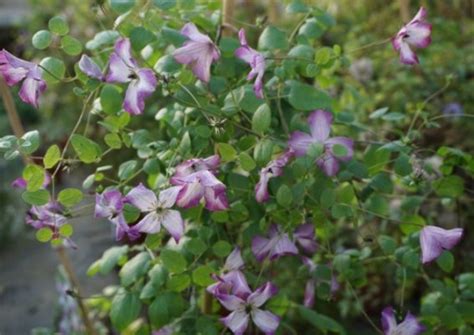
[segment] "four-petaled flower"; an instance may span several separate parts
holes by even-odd
[[[38,108],[38,101],[40,94],[46,90],[47,86],[42,77],[42,72],[40,68],[37,64],[20,59],[11,54],[4,49],[0,51],[0,72],[9,86],[14,86],[23,80],[23,82],[19,94],[20,98],[26,103]]]
[[[450,250],[459,242],[462,237],[463,233],[463,228],[457,228],[446,230],[439,227],[433,226],[426,226],[421,230],[420,237],[420,242],[422,254],[422,263],[427,263],[432,261],[439,257],[444,250]]]
[[[196,206],[204,197],[206,208],[211,211],[218,211],[227,209],[228,205],[226,193],[226,186],[219,180],[215,176],[216,171],[219,163],[219,157],[214,155],[205,159],[194,159],[186,161],[179,165],[170,181],[172,185],[177,185],[180,189],[178,197],[176,202],[179,207],[188,208]]]
[[[312,145],[323,145],[323,153],[316,161],[317,165],[322,169],[327,176],[332,176],[336,175],[339,169],[339,161],[347,162],[353,157],[353,141],[346,137],[329,137],[333,118],[331,113],[321,110],[315,110],[308,118],[311,135],[300,131],[296,131],[292,133],[289,142],[289,147],[294,151],[296,156],[304,156],[308,151]]]
[[[110,55],[109,64],[109,70],[106,77],[106,81],[112,83],[129,83],[123,103],[123,107],[125,111],[133,115],[142,114],[145,106],[144,100],[153,93],[157,84],[157,81],[153,71],[148,68],[140,68],[131,54],[131,44],[129,39],[122,38],[116,41],[114,52]],[[96,73],[97,69],[90,68],[90,73]]]
[[[184,233],[184,222],[179,211],[170,209],[175,203],[181,187],[171,187],[160,192],[158,198],[153,191],[147,188],[142,184],[140,184],[131,190],[126,196],[126,201],[127,201],[139,209],[142,213],[146,213],[145,217],[133,227],[137,231],[151,234],[159,232],[162,224],[168,232],[169,232],[176,242],[178,242]]]
[[[262,169],[259,174],[260,179],[259,180],[255,187],[255,195],[257,202],[261,203],[268,201],[269,197],[268,188],[268,183],[271,178],[283,175],[283,168],[289,163],[290,159],[294,157],[294,152],[290,149],[281,154],[274,160],[270,161],[267,166]]]
[[[418,322],[415,316],[408,312],[403,322],[397,324],[394,313],[393,308],[389,306],[385,308],[382,312],[381,322],[384,331],[384,335],[417,335],[422,333],[426,328],[422,324]]]
[[[261,99],[263,98],[263,77],[265,70],[265,59],[263,55],[252,48],[248,45],[245,34],[245,30],[242,28],[239,32],[240,47],[235,51],[235,56],[247,63],[251,66],[251,70],[247,77],[247,80],[251,80],[255,78],[254,87],[254,91],[256,96]]]
[[[173,52],[173,57],[178,63],[185,64],[191,67],[192,71],[197,78],[206,83],[210,81],[210,70],[211,64],[219,59],[220,53],[218,49],[209,37],[199,32],[196,26],[192,23],[188,23],[181,29],[181,34],[187,37],[189,39],[183,44],[184,45]]]
[[[427,11],[424,7],[421,7],[416,15],[408,24],[404,25],[394,38],[392,38],[392,44],[395,50],[400,53],[400,61],[404,64],[411,65],[419,63],[418,57],[412,49],[413,47],[420,48],[426,48],[431,42],[431,32],[432,28],[431,24],[425,22]]]

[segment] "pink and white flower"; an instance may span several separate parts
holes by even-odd
[[[432,26],[428,23],[425,20],[428,11],[423,7],[421,7],[415,17],[407,24],[403,26],[394,38],[392,38],[392,44],[394,48],[400,55],[400,61],[404,64],[411,65],[418,64],[419,62],[418,58],[412,48],[426,48],[431,42],[431,36]]]
[[[199,32],[196,26],[192,23],[188,23],[181,29],[181,34],[187,37],[189,39],[183,44],[184,45],[173,52],[173,56],[176,61],[181,64],[185,64],[191,67],[192,71],[197,78],[206,83],[210,81],[210,70],[211,64],[220,58],[220,53],[217,47],[208,36]]]
[[[22,101],[35,107],[38,108],[38,104],[39,96],[46,90],[47,86],[42,77],[42,71],[38,65],[34,63],[26,61],[16,57],[4,49],[0,51],[0,73],[5,79],[8,86],[13,86],[23,81],[19,94]]]
[[[235,52],[235,56],[239,58],[251,66],[251,70],[247,77],[247,80],[251,80],[255,78],[254,87],[254,91],[256,96],[261,99],[263,98],[263,78],[265,71],[265,59],[263,55],[249,46],[247,42],[244,29],[239,30],[239,38],[241,46]]]
[[[294,152],[290,149],[279,156],[274,160],[269,162],[267,166],[261,170],[259,174],[260,178],[258,182],[255,187],[255,194],[257,202],[261,203],[268,201],[269,197],[268,188],[268,183],[271,178],[283,175],[283,169],[289,162],[294,156]]]
[[[345,137],[329,137],[333,120],[332,114],[323,110],[316,110],[309,115],[308,120],[311,135],[300,131],[296,131],[292,133],[288,143],[290,147],[298,157],[306,155],[312,145],[323,145],[323,153],[320,157],[316,159],[316,163],[323,171],[328,176],[335,176],[339,170],[339,162],[346,162],[352,159],[353,153],[353,143],[352,139]],[[335,146],[341,146],[346,152],[337,156],[334,150]]]

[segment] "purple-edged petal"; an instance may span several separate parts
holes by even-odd
[[[303,249],[306,253],[312,254],[316,252],[317,248],[317,244],[315,240],[314,231],[314,224],[304,224],[297,227],[293,236],[295,240]]]
[[[292,133],[290,138],[288,142],[289,147],[292,149],[296,156],[300,157],[305,155],[310,145],[316,141],[310,136],[310,135],[300,131],[296,131]]]
[[[219,301],[227,310],[232,311],[233,311],[246,308],[245,307],[245,301],[237,296],[236,295],[228,294],[218,294],[216,297]]]
[[[401,42],[400,47],[400,60],[403,64],[410,65],[418,64],[419,62],[417,55],[416,55],[407,43],[403,42]]]
[[[6,83],[10,86],[12,86],[18,83],[25,78],[30,69],[34,64],[20,59],[14,56],[4,49],[0,51],[0,72],[5,79]]]
[[[198,205],[200,201],[204,195],[205,188],[201,184],[199,180],[189,183],[183,185],[178,195],[176,202],[177,206],[185,208],[190,208]]]
[[[414,315],[409,312],[408,312],[403,322],[402,322],[397,326],[396,331],[394,334],[415,335],[421,334],[422,332],[426,330],[426,328],[420,323],[418,321]]]
[[[154,234],[160,232],[161,228],[161,223],[162,223],[164,219],[164,215],[158,213],[153,211],[149,213],[134,226],[135,230],[141,232],[150,234]]]
[[[226,193],[225,188],[217,187],[206,187],[205,190],[206,209],[213,211],[220,211],[228,209],[229,207]]]
[[[187,160],[178,165],[171,181],[172,185],[177,183],[173,181],[175,177],[176,178],[183,178],[192,174],[199,171],[206,170],[214,174],[216,173],[220,163],[220,157],[217,155],[213,155],[204,159],[198,158]]]
[[[278,288],[270,282],[267,282],[256,290],[248,297],[247,302],[254,307],[261,307],[266,301],[278,293]]]
[[[432,28],[431,24],[424,22],[414,22],[414,23],[406,27],[406,31],[404,41],[410,45],[414,46],[418,48],[424,48],[428,46],[431,42],[431,34]]]
[[[170,208],[175,204],[180,191],[181,191],[182,187],[180,186],[175,186],[168,188],[160,192],[158,201],[160,209],[161,208]]]
[[[270,260],[275,260],[283,256],[292,255],[297,255],[298,251],[296,247],[293,242],[289,239],[288,234],[285,233],[271,239],[271,243],[269,256]]]
[[[135,72],[138,78],[131,81],[127,89],[124,100],[123,105],[124,110],[129,113],[133,115],[137,115],[142,114],[145,106],[145,99],[151,95],[155,90],[157,83],[156,77],[151,69],[140,69]]]
[[[123,215],[121,214],[112,219],[111,221],[116,227],[116,240],[119,241],[121,240],[127,235],[129,239],[133,241],[140,237],[140,233],[135,226],[132,227],[127,224],[125,219]]]
[[[95,213],[95,217],[105,218],[109,218],[114,216],[121,212],[123,208],[123,199],[122,194],[117,190],[113,189],[105,191],[101,194],[96,194]]]
[[[339,160],[346,161],[348,161],[352,159],[353,155],[353,140],[349,138],[345,137],[333,137],[326,140],[324,145],[328,146],[328,148],[329,152]],[[334,155],[333,150],[334,145],[339,145],[345,147],[346,151],[346,154],[341,156],[337,156],[337,157]]]
[[[331,125],[333,121],[333,117],[331,113],[323,110],[317,110],[312,112],[308,118],[308,122],[309,124],[312,137],[319,142],[324,142],[329,136],[331,128]]]
[[[143,212],[150,212],[156,210],[159,206],[158,200],[154,192],[146,187],[141,183],[134,188],[127,194],[126,199],[127,201],[139,209]]]
[[[207,43],[212,43],[212,41],[207,35],[200,33],[196,26],[193,23],[189,22],[190,23],[185,24],[181,30],[181,34],[185,36],[189,39],[196,42]]]
[[[255,195],[257,202],[262,203],[268,201],[269,197],[268,188],[268,183],[270,179],[272,176],[268,171],[267,173],[267,169],[263,169],[260,173],[260,178],[258,183],[256,184],[255,189]]]
[[[393,309],[390,305],[384,309],[381,314],[381,319],[382,327],[384,331],[385,335],[389,335],[393,333],[397,326],[397,325]]]
[[[316,161],[317,165],[321,168],[326,175],[330,177],[335,176],[339,170],[339,163],[337,159],[333,156],[332,155],[327,153]]]
[[[111,53],[109,60],[109,68],[106,77],[106,81],[112,83],[126,83],[132,80],[131,77],[132,73],[132,69],[127,66],[123,61],[117,53]]]
[[[249,318],[248,314],[243,310],[239,310],[233,312],[226,317],[220,319],[226,327],[230,329],[235,335],[243,335],[248,326]]]
[[[257,260],[257,261],[261,262],[266,258],[268,257],[270,250],[271,246],[270,244],[270,240],[260,236],[256,236],[252,239],[252,243],[251,248],[253,253]]]
[[[32,77],[29,74],[23,82],[19,94],[20,98],[26,103],[38,108],[38,102],[40,94],[46,90],[47,86],[45,80],[39,79]]]
[[[244,264],[239,247],[236,247],[228,256],[226,259],[224,266],[224,270],[227,271],[238,270],[242,268],[243,268]]]
[[[412,23],[416,21],[424,21],[427,15],[427,11],[425,7],[422,6],[417,13],[410,23]]]
[[[27,187],[27,183],[25,179],[21,177],[20,177],[16,179],[11,183],[11,187],[15,188],[19,188],[24,189]]]
[[[315,282],[313,279],[309,279],[311,280],[308,280],[305,286],[304,297],[304,306],[308,308],[312,308],[314,306],[315,298]]]
[[[101,70],[97,64],[88,56],[84,54],[81,58],[78,64],[80,70],[88,76],[97,79],[101,81],[104,80],[104,76]]]
[[[162,212],[162,219],[161,223],[174,239],[177,244],[184,233],[184,222],[179,211],[173,210],[166,210]]]
[[[278,327],[279,326],[280,318],[272,313],[267,311],[264,311],[260,309],[253,309],[251,312],[251,316],[253,321],[262,332],[267,335],[273,335]]]
[[[422,229],[420,236],[420,242],[422,253],[422,263],[427,263],[432,261],[441,255],[444,250],[449,250],[453,248],[459,242],[462,237],[463,233],[463,229],[457,228],[446,230],[439,227],[433,226],[427,226]]]

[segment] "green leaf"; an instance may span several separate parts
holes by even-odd
[[[39,189],[41,190],[33,191],[34,192],[27,191],[23,193],[22,194],[22,199],[27,203],[31,205],[40,206],[45,205],[49,200],[50,196],[48,191],[43,189]]]
[[[240,165],[244,171],[251,171],[256,167],[256,163],[255,162],[250,155],[244,152],[243,152],[239,154],[239,159]]]
[[[117,38],[119,38],[120,35],[118,31],[109,30],[105,30],[98,33],[94,36],[94,38],[86,43],[86,48],[90,50],[95,50],[100,48],[104,46],[113,44]]]
[[[187,274],[179,274],[172,276],[167,282],[167,286],[166,284],[167,289],[173,291],[177,292],[181,292],[187,288],[188,288],[191,283],[191,279],[189,275]]]
[[[153,326],[158,329],[172,322],[176,318],[182,315],[186,307],[186,303],[181,296],[181,295],[174,292],[165,292],[156,298],[150,306],[148,310],[149,318]]]
[[[106,134],[104,138],[105,143],[111,148],[114,149],[120,149],[122,146],[122,142],[119,135],[115,133],[108,133],[110,134]]]
[[[141,308],[141,303],[139,297],[137,293],[129,292],[122,288],[118,290],[111,303],[110,317],[112,324],[117,330],[122,331],[126,329],[134,320],[138,318]]]
[[[450,252],[446,250],[435,260],[438,265],[443,271],[448,273],[452,271],[454,266],[454,258],[451,252]]]
[[[70,207],[75,205],[81,202],[83,198],[83,194],[79,189],[73,188],[67,188],[63,190],[58,194],[58,201],[63,205],[67,207]]]
[[[401,176],[405,176],[409,175],[412,171],[412,165],[410,164],[410,160],[409,156],[405,154],[401,154],[395,161],[394,165],[394,169],[397,174]]]
[[[258,44],[258,48],[264,50],[273,50],[280,49],[284,50],[288,48],[288,40],[285,33],[277,28],[273,26],[267,26],[261,34],[259,38]]]
[[[32,39],[32,43],[35,48],[41,50],[46,49],[51,44],[52,40],[52,36],[50,32],[46,30],[40,30],[33,35]]]
[[[447,305],[441,310],[440,315],[440,319],[442,323],[447,329],[452,330],[458,329],[462,326],[464,322],[461,316],[457,311],[454,306],[450,305]]]
[[[223,240],[219,240],[221,241],[217,241],[212,247],[212,250],[215,255],[222,258],[226,257],[231,251],[232,249],[232,245],[226,241]]]
[[[207,250],[207,246],[205,242],[202,239],[198,238],[192,238],[186,245],[186,250],[187,250],[194,255],[197,256],[201,255],[201,254]]]
[[[68,24],[67,23],[65,19],[59,16],[55,16],[49,20],[48,25],[49,30],[54,33],[62,36],[68,34],[69,30]]]
[[[125,180],[132,176],[135,171],[137,167],[138,163],[136,160],[131,160],[121,164],[119,167],[118,176],[120,180]]]
[[[104,252],[100,260],[100,265],[99,269],[102,274],[106,274],[110,272],[119,262],[121,258],[125,257],[129,249],[128,246],[124,245],[126,246],[115,246],[110,248]]]
[[[122,14],[128,11],[133,8],[136,2],[135,0],[109,0],[110,5],[112,9],[120,14]]]
[[[307,111],[311,111],[315,109],[328,109],[331,105],[331,99],[329,95],[325,92],[320,90],[313,86],[294,81],[290,85],[289,99],[289,103],[295,108],[299,110]]]
[[[150,278],[150,280],[154,288],[159,289],[164,285],[168,277],[168,272],[165,267],[161,264],[156,264],[149,272],[148,274]]]
[[[450,175],[452,176],[443,177],[433,182],[433,187],[437,195],[443,197],[449,197],[454,198],[458,197],[462,195],[464,191],[464,181],[461,177],[454,175]]]
[[[265,165],[271,158],[271,157],[273,150],[273,143],[271,140],[267,139],[263,139],[256,144],[254,151],[253,156],[257,164],[261,166]]]
[[[336,321],[329,317],[322,314],[316,312],[303,306],[298,306],[298,309],[300,316],[310,324],[324,333],[333,332],[339,334],[346,334],[344,328]]]
[[[128,286],[132,284],[136,281],[141,277],[146,274],[150,264],[150,255],[146,252],[141,252],[134,257],[130,260],[124,265],[119,273],[121,280],[121,284],[124,286]]]
[[[40,136],[38,131],[37,130],[33,130],[26,133],[22,136],[19,142],[20,144],[20,151],[25,154],[29,155],[36,151],[39,147],[40,143]]]
[[[380,235],[377,240],[384,253],[389,255],[394,254],[394,253],[396,249],[397,245],[396,241],[392,237],[385,235]]]
[[[156,6],[162,10],[168,10],[176,6],[176,0],[153,0],[153,2]]]
[[[370,119],[377,119],[383,116],[389,109],[388,107],[383,107],[381,108],[380,108],[371,113],[369,116]]]
[[[211,276],[214,272],[214,271],[211,267],[207,265],[203,265],[195,269],[192,274],[193,282],[200,286],[206,287],[214,282],[214,281]]]
[[[332,151],[336,157],[341,157],[346,156],[348,152],[347,148],[343,145],[339,144],[334,144],[332,147]]]
[[[43,77],[47,83],[51,84],[55,84],[59,82],[63,79],[65,74],[66,68],[63,61],[57,58],[53,57],[47,57],[41,60],[40,65],[47,70],[43,70]]]
[[[40,242],[41,242],[45,243],[50,241],[53,235],[53,234],[52,230],[48,227],[44,227],[42,228],[38,229],[35,235],[37,240]]]
[[[22,176],[25,180],[27,184],[27,191],[36,191],[42,188],[45,178],[45,172],[40,166],[32,164],[30,164],[25,167],[23,171]]]
[[[53,167],[59,162],[61,154],[59,147],[57,145],[53,145],[48,148],[48,149],[44,157],[43,158],[43,163],[45,168],[48,169]]]
[[[72,225],[70,224],[64,224],[59,228],[59,232],[61,236],[68,237],[69,237],[73,234],[74,230]]]
[[[217,145],[217,149],[223,162],[228,162],[232,161],[236,158],[237,154],[236,150],[229,144],[225,143],[218,143]]]
[[[263,133],[270,127],[271,123],[271,114],[270,107],[266,104],[262,104],[256,111],[253,115],[252,120],[252,130],[258,133]]]
[[[71,56],[76,56],[80,54],[82,52],[83,48],[81,42],[77,39],[73,37],[69,36],[63,36],[61,40],[61,47],[65,53]]]
[[[130,33],[130,38],[131,44],[133,49],[138,52],[142,50],[145,46],[153,42],[153,41],[157,41],[155,34],[148,30],[140,26],[132,29]]]
[[[424,218],[418,215],[406,215],[408,216],[404,216],[401,220],[402,222],[399,226],[402,232],[407,235],[411,234],[418,231],[422,229],[425,224],[426,224]]]
[[[91,140],[83,136],[78,134],[74,134],[71,138],[71,143],[80,160],[86,164],[94,162],[98,160],[102,152],[98,144]]]
[[[183,255],[178,252],[173,250],[166,249],[161,251],[160,257],[161,261],[162,261],[165,268],[172,273],[176,273],[176,274],[184,272],[186,269],[187,264],[186,260]]]
[[[281,206],[288,207],[290,206],[293,200],[293,195],[291,190],[289,186],[288,186],[284,184],[279,187],[279,188],[276,195],[277,203],[281,205]]]
[[[105,113],[110,115],[118,113],[122,108],[122,102],[123,98],[117,86],[110,84],[105,84],[101,91],[100,97],[100,101],[102,109]]]

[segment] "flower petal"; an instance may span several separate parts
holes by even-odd
[[[219,185],[214,187],[206,187],[204,196],[206,201],[206,208],[210,211],[220,211],[225,210],[229,208],[225,187],[221,187]]]
[[[132,227],[127,224],[123,214],[120,214],[112,219],[111,221],[116,227],[116,240],[119,241],[121,240],[127,235],[129,239],[133,241],[134,240],[140,237],[140,232],[137,230],[136,225]]]
[[[258,183],[256,184],[255,189],[255,195],[257,202],[262,203],[268,201],[269,197],[268,187],[268,183],[271,177],[272,177],[271,173],[269,173],[267,169],[263,169],[260,173],[260,178]]]
[[[46,90],[47,86],[45,81],[41,79],[40,80],[33,78],[28,75],[24,81],[19,92],[20,98],[26,103],[38,108],[38,102],[40,94]]]
[[[444,250],[450,250],[459,242],[462,237],[463,233],[463,229],[457,228],[446,230],[439,227],[433,226],[427,226],[422,229],[420,236],[420,242],[422,253],[422,263],[427,263],[432,261],[439,257]]]
[[[315,240],[314,233],[314,225],[309,223],[308,224],[304,224],[297,227],[293,236],[295,240],[307,253],[312,254],[316,252],[317,248],[317,244]]]
[[[161,223],[162,223],[164,219],[164,215],[161,215],[154,211],[149,213],[133,227],[137,231],[150,234],[154,234],[160,232],[161,228]]]
[[[266,301],[278,293],[278,288],[270,282],[267,282],[256,290],[248,297],[247,302],[253,306],[254,307],[261,307]]]
[[[395,333],[406,335],[417,335],[421,333],[427,329],[420,323],[418,321],[415,316],[408,312],[403,322],[400,323],[396,328]]]
[[[190,208],[198,205],[200,201],[204,195],[204,188],[201,184],[199,180],[189,183],[183,185],[178,195],[176,202],[177,206],[185,208]]]
[[[123,208],[123,199],[122,195],[119,191],[115,189],[111,189],[106,191],[101,194],[96,194],[95,211],[95,218],[110,218],[121,212]]]
[[[129,85],[123,102],[123,106],[124,110],[130,114],[135,115],[142,114],[145,106],[145,99],[151,95],[154,91],[157,83],[155,75],[151,69],[141,69],[137,71],[138,79],[132,80]]]
[[[184,222],[179,211],[173,210],[166,210],[162,213],[163,217],[161,223],[174,239],[177,244],[184,233]]]
[[[257,260],[257,261],[262,262],[268,256],[271,247],[270,240],[260,236],[255,236],[252,240],[252,251]]]
[[[397,325],[393,309],[391,306],[385,308],[382,312],[381,322],[385,334],[388,335],[392,334],[392,332],[396,329]]]
[[[194,23],[188,22],[190,23],[185,24],[181,30],[181,34],[185,36],[189,39],[196,42],[207,43],[212,43],[212,41],[207,35],[200,33],[196,26],[195,27]]]
[[[322,169],[325,174],[330,177],[335,176],[339,170],[339,164],[336,158],[329,153],[326,153],[323,157],[319,158],[316,162],[318,166]]]
[[[88,76],[100,80],[104,80],[104,76],[101,70],[97,64],[88,56],[84,54],[83,54],[78,64],[80,70]]]
[[[272,313],[267,311],[265,311],[258,309],[253,309],[251,312],[251,316],[253,321],[262,332],[267,335],[273,335],[278,327],[279,326],[280,318]]]
[[[312,112],[308,118],[308,121],[313,139],[319,142],[324,142],[329,136],[331,128],[331,125],[333,121],[333,117],[331,113],[323,110],[317,110]]]
[[[269,256],[270,260],[275,260],[283,256],[292,255],[297,255],[298,251],[296,247],[293,242],[289,239],[288,234],[284,233],[271,239],[272,247],[271,247]]]
[[[164,208],[171,208],[175,203],[177,199],[178,195],[182,188],[181,186],[173,186],[161,191],[159,194],[159,198],[158,203],[159,203],[159,207]]]
[[[227,271],[238,270],[242,268],[243,268],[244,264],[239,247],[236,247],[228,256],[226,259],[224,266],[224,270]]]
[[[424,48],[428,46],[431,42],[431,34],[432,28],[431,24],[424,22],[415,22],[406,27],[406,34],[404,38],[404,41],[413,46],[420,48]]]
[[[228,294],[220,294],[216,295],[216,297],[219,301],[227,310],[232,311],[233,311],[245,308],[245,301],[237,296],[236,295]]]
[[[143,212],[150,212],[156,210],[159,206],[158,200],[154,192],[146,187],[141,183],[134,188],[126,195],[125,199],[130,203],[139,209]]]
[[[344,161],[348,161],[352,159],[353,155],[353,140],[349,138],[345,137],[333,137],[326,140],[325,143],[328,147],[328,149],[332,155],[336,157],[336,159]],[[346,148],[346,154],[341,156],[338,156],[334,155],[333,150],[334,145],[340,145]]]
[[[226,317],[220,319],[226,327],[227,327],[236,335],[243,335],[248,326],[249,318],[248,314],[243,310],[239,310],[231,313]]]
[[[419,62],[417,55],[413,52],[408,44],[409,43],[402,42],[400,45],[400,59],[401,63],[408,65],[412,65],[420,63]]]
[[[296,131],[292,133],[288,143],[289,146],[295,154],[295,155],[299,157],[305,155],[310,145],[316,141],[310,136],[310,135],[300,131]]]
[[[306,282],[304,294],[304,306],[308,308],[312,308],[314,306],[315,298],[315,280],[311,279]]]

